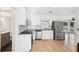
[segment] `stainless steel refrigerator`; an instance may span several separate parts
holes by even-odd
[[[54,34],[53,32],[54,36],[54,39],[65,39],[65,35],[63,31],[63,22],[61,21],[53,21],[52,24],[52,30],[54,30]]]

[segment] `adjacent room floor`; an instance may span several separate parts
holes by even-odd
[[[12,42],[9,43],[2,48],[1,51],[4,52],[11,52],[12,50]]]
[[[64,41],[65,40],[35,40],[34,39],[32,48],[31,52],[70,52],[70,51],[66,46],[65,48]]]

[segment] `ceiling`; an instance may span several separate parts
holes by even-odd
[[[79,7],[27,7],[28,10],[30,14],[36,14],[49,15],[74,15],[76,12],[78,8]]]

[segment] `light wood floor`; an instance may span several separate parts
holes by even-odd
[[[32,48],[31,52],[70,52],[70,50],[66,47],[64,45],[64,40],[35,40],[34,39]]]

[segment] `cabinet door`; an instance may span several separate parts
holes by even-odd
[[[42,38],[43,40],[46,39],[46,32],[44,31],[42,31]]]
[[[47,30],[43,31],[42,32],[42,39],[53,39],[53,31]]]
[[[19,38],[18,43],[19,41],[19,50],[21,51],[25,51],[27,47],[27,42],[26,35],[20,35]]]
[[[75,34],[70,34],[70,44],[74,45],[72,44],[74,44],[74,38],[75,40],[74,35]]]
[[[46,35],[47,39],[53,39],[53,31],[49,30],[50,31],[47,31]]]
[[[65,33],[65,45],[68,45],[69,39],[68,35],[69,37],[69,35]]]
[[[19,51],[25,52],[23,51],[29,51],[31,48],[31,35],[19,35],[19,41],[18,39],[19,45],[19,47],[17,46],[19,49]]]

